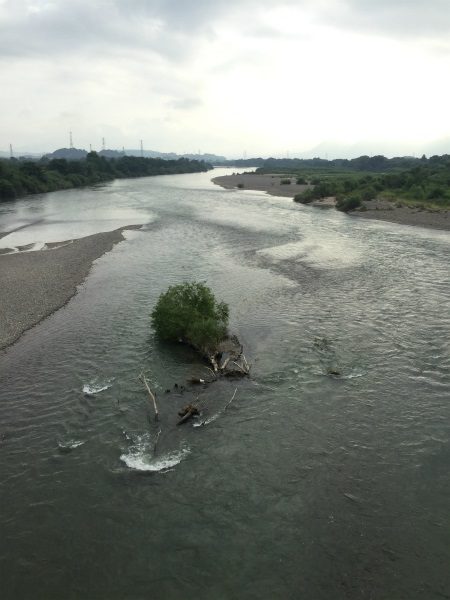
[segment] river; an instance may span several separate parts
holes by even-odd
[[[124,232],[126,239],[97,261],[74,298],[0,354],[1,436],[0,480],[1,518],[0,562],[3,599],[98,600],[155,598],[159,600],[336,599],[432,600],[450,597],[450,236],[445,232],[352,218],[332,210],[319,210],[257,192],[223,189],[210,183],[211,173],[116,181],[97,188],[59,192],[0,204],[0,221],[3,231],[17,231],[0,241],[5,245],[43,244],[142,222],[142,230]],[[197,356],[188,349],[159,342],[152,335],[149,314],[160,294],[170,285],[188,280],[207,281],[217,298],[230,304],[230,330],[238,335],[251,366],[251,378],[239,381],[221,380],[200,389],[185,382],[188,375],[210,376]],[[176,428],[178,409],[200,397],[202,417],[195,423]],[[157,393],[160,417],[155,424],[148,395],[137,377],[143,370]]]

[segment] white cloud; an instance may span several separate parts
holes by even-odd
[[[328,139],[347,142],[371,137],[418,146],[433,138],[450,135],[450,124],[447,117],[450,91],[446,75],[450,68],[450,11],[444,10],[447,0],[370,1],[366,0],[214,0],[77,0],[0,0],[0,111],[9,117],[0,124],[1,151],[10,143],[24,150],[50,150],[67,144],[68,130],[73,131],[76,147],[96,146],[104,136],[109,147],[137,147],[142,138],[146,147],[166,151],[196,148],[227,155],[274,154],[302,150]]]

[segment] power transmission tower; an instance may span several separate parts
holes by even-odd
[[[70,149],[73,149],[73,143],[72,136],[72,132],[69,132],[70,136]]]
[[[105,139],[103,136],[102,141],[102,150],[105,150]]]
[[[140,140],[140,145],[141,157],[143,157],[143,142],[144,141]]]

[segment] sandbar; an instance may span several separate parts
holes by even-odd
[[[138,229],[143,225],[131,225],[109,232],[100,233],[58,244],[48,244],[46,250],[26,251],[0,255],[0,349],[7,347],[16,341],[22,334],[61,307],[76,293],[78,287],[87,276],[94,261],[112,249],[114,245],[124,239],[123,230]]]

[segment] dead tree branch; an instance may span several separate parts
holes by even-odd
[[[198,409],[195,405],[190,404],[187,406],[179,412],[179,416],[183,417],[177,422],[177,426],[182,424],[189,420],[192,416],[200,414]]]
[[[247,370],[242,366],[237,363],[238,362],[232,361],[231,361],[242,373],[247,374],[248,374],[248,370]]]
[[[151,391],[146,378],[143,372],[140,373],[139,379],[145,386],[153,402],[153,404],[155,415],[155,420],[158,421],[158,409],[155,396]]]
[[[237,388],[236,388],[232,397],[228,403],[225,408],[226,411],[234,399],[237,392]]]

